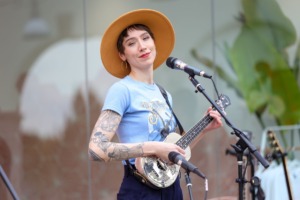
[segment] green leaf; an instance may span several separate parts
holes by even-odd
[[[282,52],[286,49],[285,48],[295,43],[296,41],[296,32],[295,28],[292,23],[284,14],[278,4],[275,0],[242,0],[244,10],[245,18],[245,24],[253,30],[257,30],[261,38],[273,44],[277,50],[277,51]]]
[[[207,66],[214,67],[219,76],[228,82],[245,100],[250,111],[256,115],[262,126],[266,126],[261,119],[264,112],[268,111],[271,116],[273,116],[278,125],[283,125],[296,124],[300,122],[300,93],[298,84],[300,64],[300,43],[298,46],[293,67],[289,66],[289,61],[286,49],[296,42],[296,32],[294,27],[290,20],[286,17],[275,0],[241,0],[244,12],[239,18],[242,23],[241,30],[231,48],[225,43],[223,53],[229,64],[236,76],[237,80],[230,77],[228,73],[219,66],[212,66],[212,62],[194,55],[201,62],[206,63]]]
[[[285,102],[283,100],[280,96],[272,95],[270,98],[270,102],[268,107],[269,113],[277,118],[282,118],[280,117],[284,115],[284,113],[285,109],[286,110]]]
[[[272,79],[272,90],[273,94],[277,95],[281,98],[285,105],[285,109],[283,114],[279,116],[278,117],[279,122],[286,125],[299,123],[300,119],[300,100],[299,102],[300,96],[300,91],[294,76],[291,70],[287,69],[283,69],[281,70],[276,70],[272,71],[271,77]]]
[[[261,108],[268,104],[269,96],[268,94],[264,93],[261,92],[257,90],[254,90],[250,92],[248,100],[248,106],[250,111],[253,112],[254,112],[260,108]]]

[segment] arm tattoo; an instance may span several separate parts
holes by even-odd
[[[117,113],[113,111],[109,110],[107,110],[102,112],[100,120],[101,122],[101,124],[96,125],[103,130],[106,131],[110,132],[114,132],[116,131],[121,120],[121,116]]]
[[[95,161],[104,161],[101,157],[96,154],[93,150],[89,149],[89,151],[88,152],[90,157]]]
[[[104,134],[100,132],[97,132],[92,136],[91,141],[92,142],[98,146],[104,153],[107,153],[108,157],[112,160],[121,160],[130,158],[143,156],[144,152],[143,151],[143,143],[137,145],[130,148],[123,144],[118,144],[109,142],[109,139]],[[110,146],[112,150],[108,151],[108,149]],[[95,156],[94,154],[92,158],[96,160],[94,156]],[[95,155],[95,152],[91,152],[94,153]]]
[[[101,132],[97,132],[92,136],[91,141],[97,145],[103,152],[107,153],[107,149],[111,146],[111,142],[110,144],[108,137]]]
[[[110,142],[110,140],[108,136],[104,133],[100,131],[99,131],[95,133],[94,133],[90,141],[96,145],[98,147],[105,153],[106,153],[110,160],[122,160],[130,158],[139,157],[144,155],[143,148],[143,143],[141,143],[129,148],[127,145],[114,143]],[[100,119],[97,125],[96,126],[97,128],[103,131],[111,132],[115,132],[116,131],[121,120],[121,116],[117,113],[113,111],[109,110],[107,110],[102,112]],[[89,150],[89,153],[91,157],[95,160],[103,161],[101,157],[91,150]]]
[[[142,143],[130,148],[127,147],[127,146],[120,144],[115,144],[114,143],[113,148],[114,146],[113,151],[108,154],[109,157],[114,160],[121,160],[125,159],[138,157],[143,156],[143,147],[142,149],[143,144]]]

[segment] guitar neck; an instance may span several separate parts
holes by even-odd
[[[287,166],[287,160],[285,155],[282,155],[282,162],[283,164],[285,177],[288,191],[289,199],[292,200],[293,200],[292,188],[290,183],[289,174]]]
[[[195,125],[180,138],[176,143],[179,146],[184,149],[186,149],[190,144],[201,132],[213,119],[211,116],[207,115],[203,118]]]
[[[283,148],[281,147],[279,142],[277,138],[275,133],[271,131],[268,131],[268,136],[271,141],[271,147],[273,147],[275,151],[276,155],[276,157],[280,157],[282,161],[286,183],[289,199],[289,200],[293,200],[292,188],[290,183],[288,170],[287,166],[287,162],[286,155],[283,150]]]

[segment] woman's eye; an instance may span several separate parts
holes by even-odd
[[[142,39],[147,40],[151,37],[148,35],[146,36]]]
[[[134,44],[134,42],[130,42],[129,41],[128,46],[133,46]]]

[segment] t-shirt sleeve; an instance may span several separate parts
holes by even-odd
[[[123,115],[128,107],[130,100],[129,91],[128,93],[128,88],[124,85],[118,82],[114,84],[113,84],[108,91],[108,92],[105,99],[104,104],[102,108],[102,112],[104,110],[112,110],[123,116]]]

